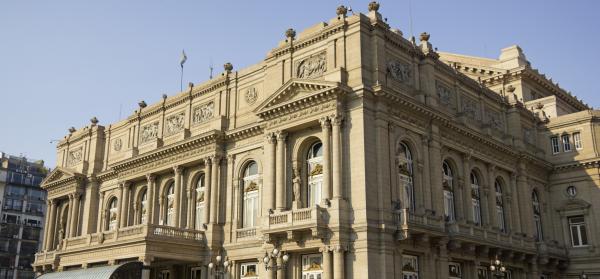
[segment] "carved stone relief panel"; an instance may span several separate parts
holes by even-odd
[[[523,133],[523,137],[525,142],[531,144],[535,144],[534,137],[534,132],[532,128],[524,128]]]
[[[463,94],[462,99],[462,113],[466,116],[476,120],[479,119],[479,109],[478,102],[475,100]]]
[[[158,129],[159,123],[157,122],[153,122],[142,127],[141,129],[140,142],[143,143],[149,142],[157,138],[158,136]]]
[[[390,76],[394,79],[400,82],[404,83],[408,83],[410,84],[412,80],[412,68],[410,64],[401,62],[396,60],[392,60],[394,61],[389,61],[387,64],[387,71]]]
[[[213,118],[214,112],[214,102],[211,102],[197,106],[193,108],[193,118],[192,120],[193,124],[197,124],[205,122],[210,119]]]
[[[252,104],[256,101],[258,97],[258,93],[256,88],[254,87],[252,87],[247,89],[244,95],[245,100],[247,104]]]
[[[436,82],[436,89],[440,102],[440,104],[445,105],[449,105],[454,97],[453,95],[454,95],[450,87],[441,82],[437,81]]]
[[[501,113],[493,110],[487,110],[487,114],[488,124],[489,124],[491,128],[498,130],[503,130],[504,126],[504,124]]]
[[[83,151],[82,147],[77,148],[77,149],[69,151],[67,159],[67,166],[73,166],[83,161]]]
[[[181,112],[170,116],[166,118],[166,135],[172,135],[177,133],[183,130],[184,128],[184,123],[185,113]]]
[[[116,138],[118,139],[113,140],[113,150],[116,151],[120,151],[122,149],[122,145],[123,143],[121,138]]]
[[[326,59],[326,55],[324,52],[319,54],[311,56],[297,63],[296,70],[296,77],[306,79],[314,78],[322,76],[325,71],[326,73],[327,67]]]

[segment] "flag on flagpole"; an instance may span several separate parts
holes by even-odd
[[[182,50],[182,53],[180,63],[180,65],[183,69],[183,66],[187,59],[187,57],[184,50]]]

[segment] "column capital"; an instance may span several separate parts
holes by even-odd
[[[81,193],[77,192],[76,192],[71,195],[73,195],[73,199],[79,199],[81,195]]]
[[[69,193],[67,196],[70,202],[71,201],[73,200],[73,193]]]
[[[329,128],[331,127],[331,123],[329,117],[325,116],[323,118],[322,116],[319,120],[320,123],[322,128],[325,129],[325,128]]]
[[[487,166],[488,172],[493,173],[495,172],[497,167],[496,165],[492,163],[488,163]]]
[[[341,126],[343,122],[345,116],[337,114],[330,117],[331,125],[336,126]]]
[[[216,165],[220,164],[221,160],[223,157],[222,155],[216,154],[212,154],[214,155],[210,155],[209,157],[212,164],[218,164]]]
[[[53,199],[48,199],[47,201],[47,205],[50,206],[56,205],[56,201]]]
[[[287,132],[283,131],[278,131],[274,133],[276,134],[275,135],[277,139],[277,141],[285,141],[287,137]]]
[[[268,132],[270,133],[265,134],[265,139],[268,144],[275,144],[276,142],[276,138],[275,133],[271,132]]]
[[[174,165],[176,166],[173,166],[173,170],[175,174],[179,175],[182,174],[182,173],[184,169],[184,168],[178,165]]]
[[[154,183],[156,179],[156,175],[152,174],[153,173],[148,173],[147,175],[146,173],[146,178],[148,182],[153,183]]]
[[[324,246],[323,246],[319,248],[319,252],[324,253],[322,252],[327,252],[331,251],[331,247],[326,245]]]
[[[333,246],[331,250],[335,252],[343,252],[347,251],[347,249],[346,245],[337,245]]]
[[[100,192],[100,198],[104,198],[105,194],[105,192]]]

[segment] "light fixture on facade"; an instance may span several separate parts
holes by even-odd
[[[490,265],[490,270],[493,276],[494,276],[497,278],[503,278],[506,271],[506,268],[502,262],[496,257],[494,261],[493,259]]]
[[[211,262],[208,264],[208,268],[214,272],[217,278],[224,278],[224,274],[227,273],[227,270],[230,264],[231,263],[227,260],[221,261],[223,260],[221,256],[219,255],[215,257],[215,262]]]
[[[284,269],[289,259],[289,255],[286,253],[276,248],[275,247],[271,253],[266,253],[263,259],[263,261],[266,270],[280,270]],[[280,256],[282,260],[282,261],[281,265],[277,264],[277,260]],[[273,265],[269,265],[273,259],[274,263]]]

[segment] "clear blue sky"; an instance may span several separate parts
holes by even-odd
[[[49,144],[50,140],[63,138],[70,126],[81,127],[88,124],[91,116],[97,116],[102,125],[117,121],[121,110],[123,118],[135,110],[139,99],[151,103],[159,100],[162,94],[174,95],[179,89],[179,61],[181,50],[185,48],[188,58],[185,69],[184,84],[190,81],[198,83],[208,78],[210,60],[215,66],[216,72],[222,71],[223,62],[231,62],[237,69],[257,63],[282,39],[287,28],[292,27],[299,31],[320,21],[327,21],[335,16],[335,8],[341,4],[349,6],[356,12],[366,13],[368,1],[281,0],[259,1],[130,1],[114,0],[92,1],[18,1],[0,0],[0,150],[17,155],[21,153],[31,158],[45,160],[48,166],[55,166],[55,144]],[[600,105],[596,81],[599,77],[600,23],[600,1],[562,1],[536,0],[530,1],[432,0],[428,1],[412,0],[413,34],[428,31],[434,46],[444,51],[496,58],[503,47],[519,43],[532,65],[596,108]],[[391,25],[410,35],[409,0],[382,0],[380,11]]]

